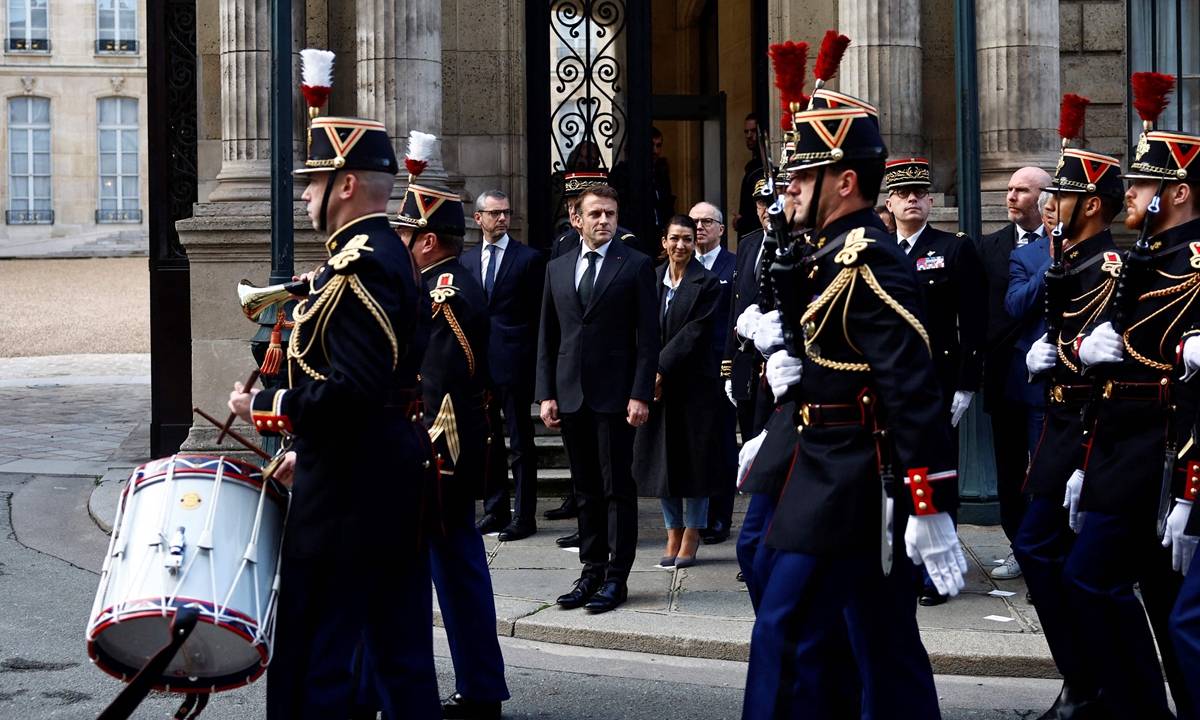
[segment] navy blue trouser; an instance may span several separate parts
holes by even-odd
[[[502,442],[501,409],[509,432],[509,449],[512,454],[511,466],[515,491],[515,505],[511,514],[533,522],[536,515],[537,487],[537,456],[534,438],[535,434],[530,408],[533,402],[534,390],[532,386],[518,385],[493,387],[493,395],[488,411],[494,435],[494,442]],[[507,454],[501,450],[493,455],[491,472],[484,501],[484,511],[502,518],[510,515],[510,502]]]
[[[1062,497],[1035,494],[1031,499],[1013,542],[1013,551],[1024,575],[1044,633],[1059,672],[1070,685],[1084,692],[1098,690],[1100,685],[1096,671],[1082,647],[1082,632],[1064,582],[1064,568],[1077,536],[1070,528],[1068,510],[1062,507]]]
[[[504,663],[496,632],[496,614],[491,581],[482,537],[475,527],[475,508],[473,499],[458,497],[452,493],[445,498],[443,511],[445,536],[435,531],[430,539],[432,576],[455,670],[456,690],[469,699],[481,701],[504,701],[510,697],[504,678]]]
[[[773,555],[775,551],[762,544],[762,540],[773,516],[775,505],[772,499],[766,495],[755,494],[751,496],[737,539],[736,555],[753,607],[757,613],[762,594],[763,584],[766,574],[761,577],[755,573],[756,563],[766,561],[769,567],[769,561],[759,556]]]
[[[1200,565],[1194,561],[1183,583],[1182,589],[1170,617],[1170,635],[1186,682],[1193,698],[1200,698]],[[1180,712],[1180,720],[1191,718]],[[1194,713],[1192,717],[1200,720],[1200,713]]]
[[[921,641],[915,618],[916,599],[911,562],[902,554],[898,554],[890,577],[881,574],[878,553],[859,553],[830,556],[818,556],[777,550],[758,610],[753,632],[742,720],[804,720],[821,718],[825,709],[818,700],[828,691],[823,685],[830,676],[823,672],[830,661],[829,643],[837,642],[838,619],[843,617],[854,659],[862,679],[862,717],[877,720],[888,718],[919,720],[941,718],[930,663]]]
[[[1169,637],[1168,618],[1179,594],[1183,578],[1171,569],[1169,550],[1161,547],[1155,530],[1153,511],[1137,515],[1108,513],[1094,510],[1089,512],[1064,569],[1064,578],[1078,622],[1085,629],[1083,650],[1091,657],[1102,660],[1096,668],[1114,717],[1171,718],[1155,643],[1155,636],[1179,715],[1189,718],[1193,708]],[[1140,603],[1132,588],[1136,581],[1144,601]]]
[[[441,711],[433,657],[431,592],[428,553],[424,548],[419,551],[397,550],[389,558],[283,559],[273,658],[267,674],[267,717],[271,720],[344,720],[349,714],[353,680],[352,667],[356,647],[362,640],[367,653],[375,659],[379,700],[385,718],[440,719]]]

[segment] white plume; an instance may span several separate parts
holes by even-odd
[[[431,134],[413,130],[410,132],[408,140],[407,158],[412,160],[430,162],[437,144],[438,138]]]
[[[302,84],[312,87],[331,87],[333,80],[332,72],[335,54],[327,50],[308,48],[300,52],[302,63]]]

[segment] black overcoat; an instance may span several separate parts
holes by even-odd
[[[659,310],[662,344],[657,371],[663,377],[661,400],[651,403],[649,418],[637,431],[635,438],[633,472],[640,497],[714,497],[728,490],[728,474],[723,442],[722,403],[726,403],[717,364],[712,352],[712,340],[721,293],[721,285],[716,275],[706,270],[697,259],[692,258],[664,317]],[[657,269],[659,308],[667,291],[662,281],[670,264],[664,264]]]

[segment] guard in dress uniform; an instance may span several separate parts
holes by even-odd
[[[399,166],[384,125],[371,119],[322,116],[311,123],[309,156],[299,173],[311,181],[304,195],[315,231],[330,233],[325,244],[329,257],[311,277],[309,296],[297,306],[287,355],[288,387],[247,394],[237,385],[229,404],[263,435],[282,434],[292,453],[281,468],[293,471],[292,497],[284,537],[274,656],[268,673],[267,708],[269,718],[346,718],[350,709],[353,653],[361,638],[388,671],[380,677],[384,710],[390,717],[441,718],[433,660],[429,556],[420,521],[436,495],[436,469],[429,438],[418,413],[417,376],[427,334],[425,297],[412,256],[387,223],[386,204]]]
[[[440,472],[441,528],[430,535],[432,575],[455,669],[456,691],[442,702],[443,718],[499,719],[502,702],[510,697],[504,678],[504,663],[495,630],[496,618],[492,585],[482,538],[475,526],[475,500],[486,496],[486,482],[495,476],[489,464],[505,462],[503,444],[494,444],[489,415],[488,341],[490,328],[486,297],[476,278],[459,264],[465,228],[462,200],[447,189],[417,183],[417,171],[429,160],[412,147],[421,144],[410,139],[409,184],[395,226],[415,258],[432,300],[425,307],[432,321],[429,343],[421,369],[419,389],[424,403],[424,420],[434,444]],[[426,135],[426,147],[437,141]]]
[[[1061,219],[1057,253],[1061,260],[1047,275],[1047,312],[1056,312],[1058,319],[1047,324],[1047,333],[1055,332],[1055,338],[1041,337],[1026,354],[1031,383],[1047,381],[1046,415],[1039,443],[1035,448],[1022,492],[1029,496],[1029,506],[1014,539],[1013,551],[1022,569],[1046,639],[1064,683],[1057,700],[1039,720],[1080,718],[1089,716],[1102,706],[1100,679],[1092,657],[1083,650],[1083,634],[1090,631],[1078,623],[1064,585],[1063,570],[1076,538],[1062,500],[1069,478],[1085,465],[1085,447],[1081,412],[1091,389],[1090,378],[1084,377],[1075,350],[1075,340],[1108,312],[1123,262],[1108,226],[1123,206],[1124,189],[1119,159],[1078,149],[1065,148],[1051,187],[1042,189],[1056,194],[1047,208]],[[1064,99],[1064,126],[1074,128],[1063,136],[1068,143],[1082,125],[1082,107],[1077,115],[1078,124],[1070,122],[1072,101]]]
[[[800,306],[802,317],[783,316],[783,327],[767,331],[790,339],[790,348],[771,355],[766,372],[775,394],[794,397],[799,443],[764,543],[777,554],[764,590],[753,631],[743,719],[789,717],[791,702],[818,703],[824,647],[837,618],[845,618],[857,664],[863,670],[862,714],[875,718],[940,718],[930,665],[916,626],[911,556],[927,565],[942,589],[956,594],[967,566],[947,511],[957,506],[957,477],[948,434],[938,420],[943,410],[915,270],[873,212],[887,151],[877,127],[861,108],[818,108],[794,114],[797,137],[789,191],[813,230],[813,250],[793,269],[771,268],[784,309]],[[908,553],[892,553],[892,545],[903,532]]]
[[[1172,547],[1172,567],[1185,575],[1184,583],[1169,619],[1170,636],[1194,706],[1200,695],[1200,572],[1190,573],[1191,560],[1200,539],[1200,513],[1193,512],[1194,503],[1200,496],[1200,448],[1196,447],[1197,435],[1195,374],[1200,368],[1200,327],[1194,319],[1190,328],[1184,332],[1177,359],[1174,377],[1183,377],[1186,394],[1185,411],[1177,422],[1184,436],[1172,487],[1173,503],[1163,529],[1163,545]],[[1143,194],[1157,181],[1163,185],[1158,194],[1179,224],[1166,232],[1174,236],[1168,242],[1191,239],[1186,250],[1181,250],[1194,274],[1200,269],[1200,136],[1171,132],[1147,132],[1138,147],[1132,173],[1126,176],[1135,182],[1129,194],[1134,196],[1141,184]],[[1186,210],[1190,200],[1191,212]]]
[[[1090,657],[1104,659],[1098,666],[1104,696],[1116,717],[1171,718],[1154,645],[1156,639],[1179,716],[1192,717],[1193,705],[1168,632],[1168,617],[1180,591],[1182,577],[1172,570],[1172,554],[1159,543],[1172,495],[1189,500],[1185,487],[1198,454],[1190,437],[1195,417],[1194,381],[1181,383],[1180,350],[1184,335],[1199,330],[1200,228],[1190,172],[1199,169],[1200,137],[1150,130],[1174,79],[1153,73],[1134,74],[1134,103],[1146,125],[1126,179],[1132,181],[1126,197],[1128,227],[1145,229],[1125,261],[1108,320],[1098,323],[1076,342],[1076,355],[1097,389],[1085,407],[1084,432],[1088,444],[1082,476],[1074,475],[1067,484],[1066,501],[1079,533],[1063,573],[1076,615],[1087,628],[1083,648]],[[1129,589],[1137,582],[1142,602]],[[1193,664],[1185,672],[1198,672]]]

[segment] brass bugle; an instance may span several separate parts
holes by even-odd
[[[294,281],[259,288],[253,285],[247,280],[243,279],[238,285],[237,289],[240,305],[247,318],[254,321],[270,305],[292,299],[292,295],[306,296],[309,292],[309,282],[305,280]]]

